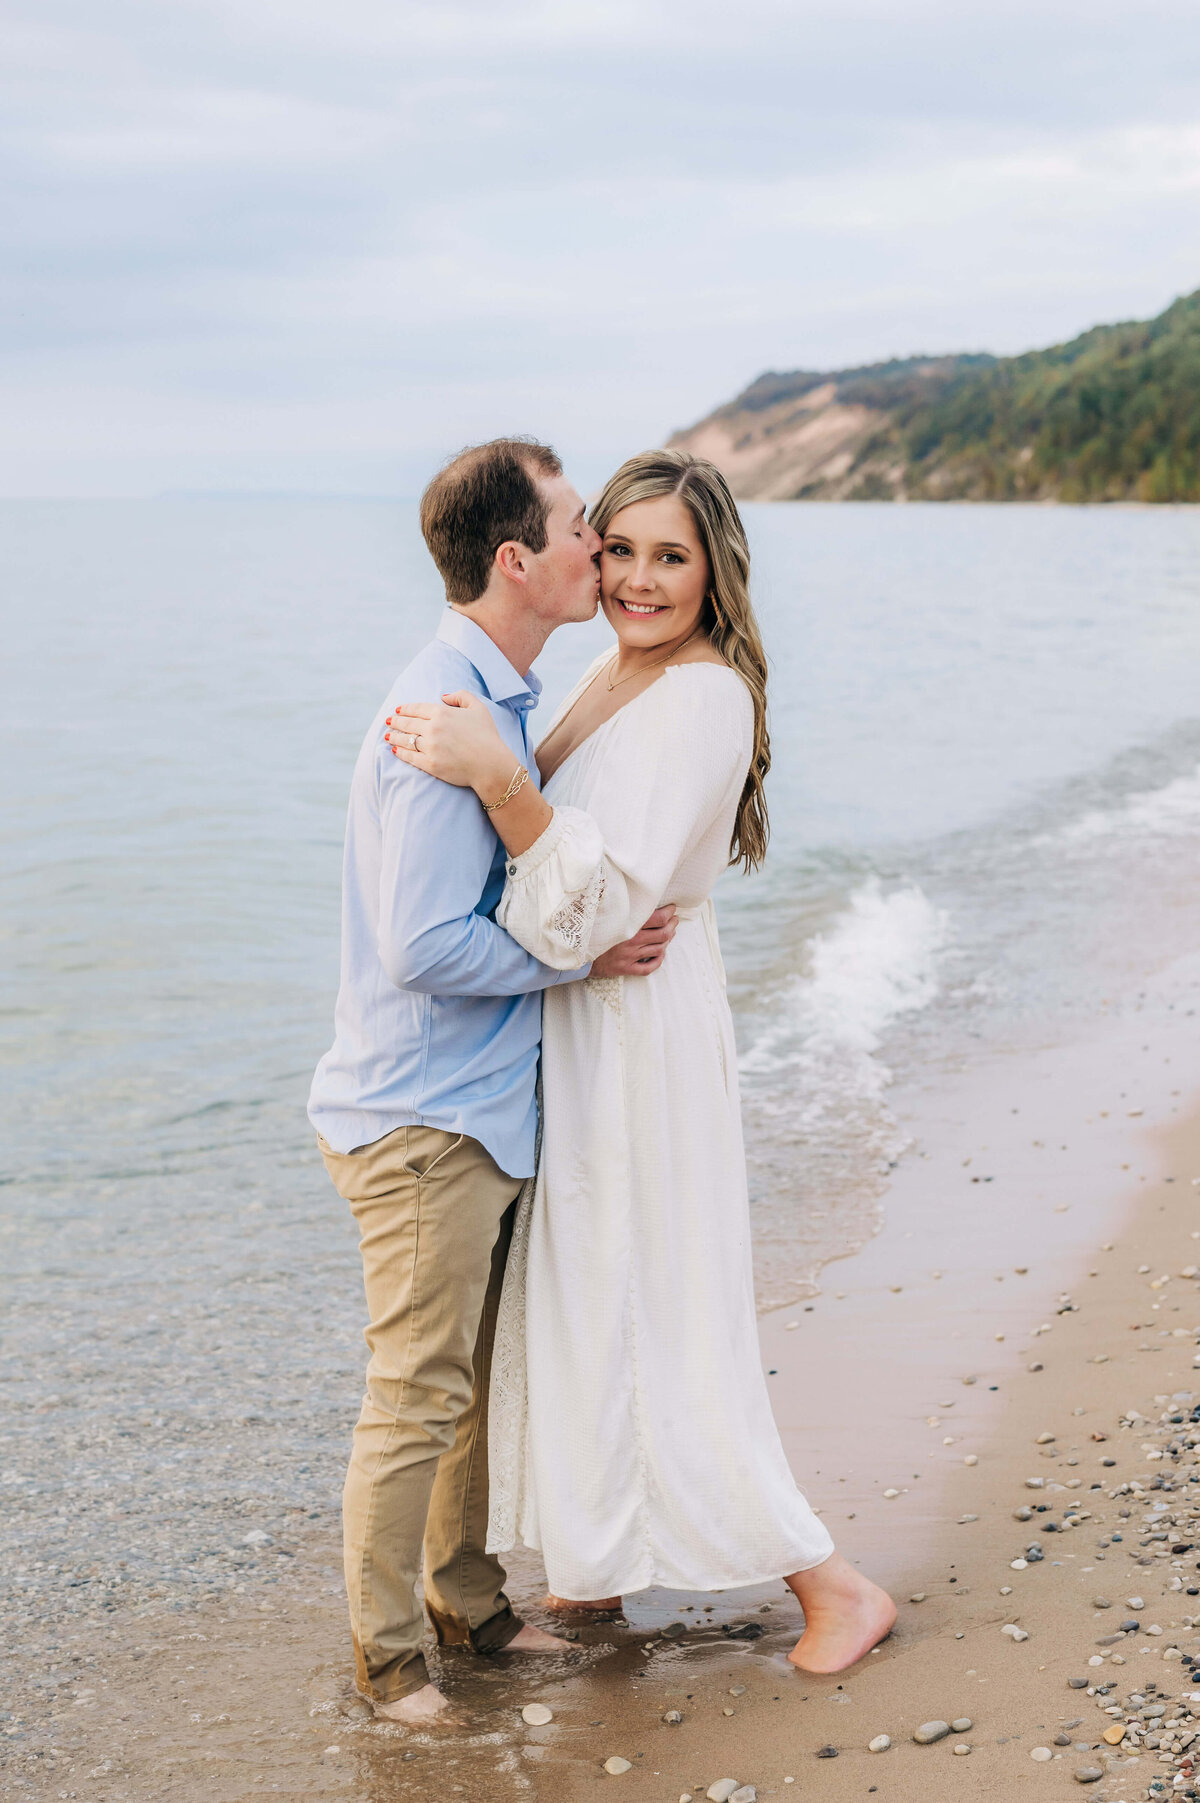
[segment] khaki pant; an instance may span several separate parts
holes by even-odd
[[[504,1175],[478,1141],[430,1128],[403,1127],[346,1155],[319,1141],[330,1176],[359,1222],[369,1320],[367,1386],[354,1436],[343,1501],[345,1571],[359,1686],[377,1701],[392,1701],[429,1682],[420,1644],[424,1626],[415,1588],[423,1553],[425,1603],[440,1644],[470,1644],[482,1654],[501,1650],[521,1627],[504,1593],[505,1570],[485,1549],[488,1510],[487,1397],[495,1322],[519,1181]]]

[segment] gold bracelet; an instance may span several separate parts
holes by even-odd
[[[498,810],[514,799],[529,778],[529,770],[519,764],[504,794],[496,801],[490,804],[486,803],[481,804],[486,812],[490,814]]]

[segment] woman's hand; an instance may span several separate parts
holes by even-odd
[[[444,695],[441,704],[399,704],[388,718],[385,736],[395,755],[408,764],[450,785],[473,788],[490,800],[503,793],[519,762],[504,744],[488,709],[478,695],[462,691]]]

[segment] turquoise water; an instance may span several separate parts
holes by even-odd
[[[436,625],[441,599],[409,506],[371,502],[163,502],[0,505],[3,791],[3,1276],[11,1508],[5,1529],[27,1606],[69,1612],[131,1604],[151,1583],[211,1595],[225,1585],[229,1521],[332,1512],[361,1372],[359,1276],[353,1235],[315,1156],[303,1111],[311,1068],[328,1041],[336,970],[340,846],[346,786],[359,739],[393,673]],[[1200,515],[1188,510],[749,507],[759,606],[773,666],[772,856],[761,877],[725,879],[718,902],[738,1026],[763,1300],[794,1297],[827,1258],[870,1232],[881,1172],[900,1149],[886,1083],[993,1046],[1066,1036],[1197,935],[1200,812]],[[540,665],[552,701],[608,636],[602,624],[561,632]]]

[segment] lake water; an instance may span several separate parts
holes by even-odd
[[[316,1156],[303,1111],[311,1069],[331,1035],[344,796],[359,740],[393,674],[437,625],[439,591],[408,505],[362,502],[157,502],[0,505],[0,605],[3,609],[3,1256],[6,1509],[0,1551],[30,1621],[60,1633],[63,1619],[270,1581],[252,1549],[230,1561],[230,1523],[331,1519],[363,1365],[355,1236]],[[724,879],[718,899],[740,1045],[763,1303],[802,1294],[823,1264],[870,1233],[884,1172],[902,1144],[888,1107],[888,1074],[917,1079],[988,1049],[1066,1039],[1131,997],[1144,973],[1194,945],[1200,820],[1200,514],[1189,510],[750,506],[761,622],[773,663],[772,855],[764,874]],[[553,702],[608,636],[602,623],[559,633],[540,667]]]

